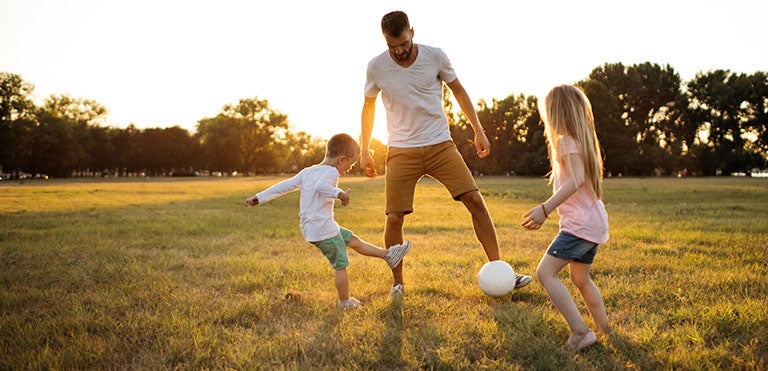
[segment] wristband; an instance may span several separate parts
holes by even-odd
[[[548,219],[548,214],[549,214],[545,206],[544,207],[544,203],[543,203],[540,205],[544,213],[546,219],[547,217]]]

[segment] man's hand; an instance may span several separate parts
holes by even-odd
[[[368,151],[364,151],[361,155],[361,159],[360,164],[364,174],[368,177],[373,178],[377,176],[377,173],[375,167],[375,163],[372,154]]]
[[[490,153],[490,143],[484,132],[480,131],[475,133],[474,143],[476,150],[476,152],[479,158],[486,158]]]

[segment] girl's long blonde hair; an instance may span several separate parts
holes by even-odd
[[[575,174],[571,163],[566,159],[568,170],[576,184],[587,183],[599,200],[602,194],[603,164],[600,149],[600,145],[596,134],[593,114],[591,104],[585,93],[578,87],[571,85],[561,85],[552,88],[543,101],[539,101],[539,113],[545,125],[545,135],[547,139],[550,161],[552,165],[551,182],[556,175],[560,173],[557,150],[560,138],[564,135],[570,135],[576,142],[580,152],[585,178],[581,179],[582,174]]]

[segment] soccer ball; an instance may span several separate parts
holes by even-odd
[[[487,296],[498,297],[506,295],[512,291],[515,287],[516,281],[516,276],[512,267],[506,262],[499,259],[494,261],[490,261],[484,264],[478,273],[478,284],[480,288]]]

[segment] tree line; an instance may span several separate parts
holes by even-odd
[[[325,141],[291,127],[288,116],[270,107],[268,100],[257,97],[242,99],[237,103],[225,105],[217,115],[200,119],[193,134],[180,127],[138,129],[133,125],[117,128],[106,125],[107,109],[94,100],[52,94],[39,106],[30,99],[35,86],[15,74],[0,71],[0,173],[10,178],[42,174],[58,177],[85,176],[184,175],[239,172],[245,174],[290,173],[323,160]],[[766,168],[768,149],[768,77],[765,72],[745,74],[721,70],[699,73],[685,84],[672,67],[647,62],[629,66],[613,62],[595,68],[588,77],[575,83],[585,90],[592,103],[599,138],[605,159],[605,174],[624,175],[672,175],[684,169],[690,174],[715,175]],[[478,102],[477,111],[492,146],[492,158],[480,159],[474,155],[472,128],[465,116],[455,108],[445,88],[444,104],[452,135],[470,168],[478,174],[497,175],[544,175],[549,171],[546,145],[535,96],[513,94],[503,99]],[[372,146],[379,172],[384,173],[386,146],[375,140]]]

